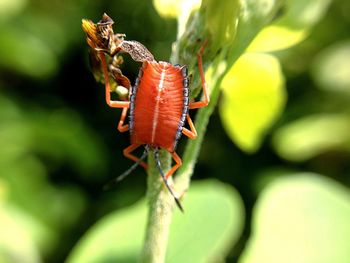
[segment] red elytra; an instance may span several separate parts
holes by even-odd
[[[188,113],[189,109],[194,109],[203,107],[208,105],[209,101],[209,96],[206,84],[202,63],[202,55],[204,51],[204,46],[202,46],[197,54],[198,64],[204,96],[203,100],[194,102],[189,102],[189,80],[187,66],[173,65],[167,62],[157,62],[145,47],[141,44],[135,41],[126,41],[118,39],[118,52],[123,51],[128,53],[135,59],[136,55],[138,61],[143,63],[138,76],[133,87],[128,87],[130,92],[129,101],[119,101],[111,100],[110,87],[109,72],[104,52],[107,50],[96,47],[91,40],[89,44],[89,33],[88,35],[88,43],[97,53],[99,58],[102,63],[102,67],[105,83],[105,96],[107,104],[111,107],[123,109],[118,126],[120,132],[130,131],[131,145],[123,150],[124,156],[136,162],[135,168],[138,164],[147,169],[147,165],[143,160],[146,156],[145,152],[141,158],[140,158],[131,153],[140,146],[146,146],[146,151],[153,148],[155,155],[157,165],[165,183],[180,209],[182,210],[181,205],[168,183],[169,178],[182,164],[181,159],[175,152],[176,146],[182,134],[192,139],[197,138],[197,133],[192,121]],[[160,166],[158,155],[158,148],[164,149],[170,153],[175,163],[165,175]],[[108,17],[108,26],[114,23],[106,14],[100,24],[105,26]],[[124,124],[128,111],[129,113],[129,124]],[[186,119],[190,129],[184,127]],[[115,55],[113,51],[108,50],[111,56]],[[88,32],[84,27],[84,19],[83,22],[84,32]],[[110,37],[109,35],[108,42],[111,42]],[[123,48],[123,42],[127,48]]]

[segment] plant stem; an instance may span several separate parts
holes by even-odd
[[[174,206],[174,200],[165,187],[158,170],[155,165],[155,161],[151,153],[148,160],[149,169],[148,167],[147,198],[149,202],[149,210],[147,227],[143,250],[141,256],[141,263],[161,263],[165,261],[166,250],[168,241],[168,237],[172,218],[172,213]],[[171,162],[171,158],[170,154],[162,150],[160,153],[160,159],[163,169],[166,170],[170,168]]]
[[[210,88],[210,104],[206,107],[199,110],[197,114],[195,123],[198,134],[197,139],[187,143],[183,157],[183,165],[177,172],[175,188],[181,193],[185,193],[188,188],[193,171],[205,133],[209,118],[213,111],[219,97],[221,82],[225,74],[246,48],[262,27],[274,18],[280,4],[275,4],[267,10],[261,7],[267,4],[262,0],[252,0],[240,1],[236,0],[224,1],[207,0],[202,2],[202,6],[197,14],[190,17],[186,30],[178,40],[173,50],[171,62],[189,65],[190,71],[195,68],[197,60],[195,54],[199,39],[209,39],[209,45],[204,59],[209,67],[210,77],[207,83]],[[148,186],[147,195],[149,202],[149,213],[145,241],[141,257],[141,263],[165,263],[166,250],[173,209],[175,202],[164,185],[155,164],[154,158],[150,156],[148,162]],[[167,152],[161,151],[160,159],[165,172],[171,165],[171,155]],[[222,17],[222,11],[229,10],[226,8],[232,8],[232,16]],[[228,39],[227,30],[234,30]],[[238,18],[241,23],[236,23]],[[246,4],[240,6],[241,2]],[[219,29],[209,31],[214,28]]]

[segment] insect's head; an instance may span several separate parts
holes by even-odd
[[[124,40],[125,34],[118,34],[114,35],[113,28],[114,21],[106,14],[104,13],[101,20],[95,24],[95,23],[90,20],[86,19],[82,19],[82,27],[84,31],[87,35],[87,42],[90,47],[98,51],[104,51],[110,54],[114,54],[118,51],[118,47],[123,40]]]

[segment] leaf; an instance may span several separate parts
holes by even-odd
[[[76,112],[66,109],[57,109],[50,113],[42,110],[28,111],[24,112],[16,105],[4,96],[0,96],[0,114],[1,132],[0,143],[2,146],[0,149],[0,163],[3,161],[17,160],[23,154],[30,152],[40,153],[51,158],[57,162],[62,161],[67,161],[82,174],[87,177],[97,177],[104,172],[106,168],[105,161],[105,150],[103,144],[97,137],[83,122]]]
[[[214,1],[216,0],[204,0],[200,10],[204,13],[205,29],[209,34],[211,41],[211,45],[219,47],[221,46],[225,46],[231,43],[236,35],[236,31],[238,23],[238,15],[241,7],[239,0]]]
[[[48,170],[54,165],[60,165],[65,161],[69,161],[78,171],[86,176],[92,175],[99,176],[98,170],[103,172],[105,158],[101,158],[104,153],[100,147],[99,141],[90,133],[88,128],[74,112],[67,110],[57,110],[49,113],[45,111],[28,107],[23,110],[7,97],[0,96],[0,181],[5,187],[0,187],[0,202],[2,193],[5,192],[9,204],[30,215],[33,227],[24,227],[44,255],[51,253],[63,229],[67,229],[77,222],[86,205],[83,193],[75,186],[67,184],[53,186],[48,179]]]
[[[336,182],[320,175],[304,173],[305,174],[295,174],[278,179],[266,187],[260,196],[254,208],[253,212],[252,235],[238,263],[312,263],[344,263],[349,261],[350,255],[349,245],[350,241],[350,193],[348,189]]]
[[[0,40],[1,45],[0,52],[0,66],[9,68],[10,69],[32,77],[47,77],[53,74],[57,70],[58,64],[57,58],[52,50],[45,42],[21,28],[16,28],[15,26],[9,27],[0,24],[1,29]]]
[[[22,11],[26,6],[28,4],[28,0],[2,0],[0,3],[0,22],[4,22],[3,21],[13,17],[14,15],[18,15],[18,13]]]
[[[241,56],[225,77],[222,83],[223,89],[223,96],[220,108],[220,114],[223,125],[227,133],[234,142],[243,150],[249,153],[257,151],[262,142],[267,131],[277,119],[281,113],[284,107],[286,99],[286,94],[284,88],[284,78],[281,71],[279,62],[272,55],[247,53]]]
[[[32,230],[30,224],[21,224],[26,221],[31,217],[27,216],[27,217],[15,208],[5,204],[0,201],[0,231],[1,235],[0,242],[0,261],[3,263],[24,262],[29,263],[37,263],[42,262],[40,258],[38,249],[35,243],[32,238],[31,234]]]
[[[196,10],[194,9],[198,9],[201,3],[201,0],[153,0],[153,4],[155,8],[160,15],[164,17],[175,18],[183,15],[183,13],[187,11],[186,10],[190,12]]]
[[[323,17],[327,10],[331,0],[311,0],[307,1],[301,0],[287,0],[281,12],[281,16],[268,26],[263,29],[256,37],[247,49],[250,52],[269,52],[289,48],[303,41],[309,34],[313,26]]]
[[[207,262],[216,261],[225,257],[239,237],[242,231],[244,219],[243,204],[237,192],[229,186],[212,180],[208,180],[198,183],[194,183],[182,202],[186,211],[184,215],[178,211],[175,212],[171,229],[166,262]],[[91,228],[74,249],[67,262],[71,263],[86,262],[136,262],[141,251],[147,214],[145,202],[141,201],[131,207],[108,215]]]
[[[294,29],[282,26],[272,25],[271,26],[265,27],[256,37],[249,46],[247,50],[249,52],[267,52],[279,50],[288,48],[293,46],[299,43],[305,39],[308,35],[308,30],[300,29]]]
[[[281,10],[283,13],[281,17],[277,19],[276,24],[284,25],[293,28],[309,28],[315,25],[326,13],[330,4],[331,4],[332,0],[310,0],[306,1],[302,0],[285,0],[285,6],[283,10]]]
[[[278,129],[274,135],[273,140],[273,144],[275,149],[280,156],[288,160],[297,161],[304,161],[330,150],[340,149],[350,151],[350,137],[349,133],[350,127],[350,123],[349,116],[345,114],[314,114],[316,115],[307,116],[286,125]]]
[[[341,92],[348,95],[350,94],[350,39],[345,41],[335,43],[321,51],[315,58],[312,64],[311,72],[312,76],[319,88],[326,90]]]
[[[208,180],[200,183],[193,183],[188,196],[184,201],[184,205],[186,210],[184,215],[179,212],[175,214],[171,228],[167,258],[167,262],[189,262],[193,263],[200,262],[217,262],[220,260],[224,260],[225,256],[237,241],[241,234],[243,229],[244,219],[244,211],[243,204],[239,195],[233,188],[217,181],[212,180]]]
[[[196,117],[195,124],[198,134],[197,140],[188,140],[186,146],[183,156],[183,165],[178,169],[177,176],[176,185],[183,189],[188,189],[190,178],[192,174],[204,136],[205,131],[210,117],[216,106],[221,90],[221,83],[225,75],[232,66],[245,50],[249,44],[256,35],[264,26],[270,22],[278,10],[282,0],[247,0],[245,1],[240,1],[240,6],[235,8],[241,8],[235,17],[227,18],[227,22],[238,21],[234,38],[226,38],[233,41],[230,43],[221,43],[216,41],[217,47],[212,43],[211,39],[208,39],[208,45],[205,49],[203,60],[204,66],[207,70],[206,77],[210,95],[210,102],[208,106],[198,110]],[[211,13],[210,9],[201,8],[198,14],[191,16],[187,24],[187,31],[177,40],[172,56],[172,62],[183,63],[189,65],[196,65],[197,70],[196,58],[193,56],[198,49],[198,39],[202,39],[207,37],[207,33],[204,29],[207,22],[204,18],[207,12]],[[220,17],[222,15],[221,10],[215,9],[218,13],[213,15]],[[195,83],[199,84],[198,75],[194,79],[194,83],[193,87],[196,87]],[[194,66],[189,66],[190,71],[194,69]],[[220,2],[220,5],[225,7],[225,4]],[[193,58],[190,62],[188,58]],[[196,49],[192,48],[196,45]],[[229,26],[226,28],[233,28]]]

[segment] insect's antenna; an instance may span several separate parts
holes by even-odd
[[[176,203],[176,204],[181,211],[182,212],[184,212],[184,210],[181,204],[179,199],[176,196],[173,191],[169,184],[168,185],[168,180],[167,180],[165,175],[161,167],[161,164],[159,159],[159,155],[158,148],[155,148],[154,151],[154,158],[156,162],[156,165],[166,186],[170,193],[173,197]]]
[[[113,179],[104,185],[103,190],[105,191],[111,188],[116,184],[122,180],[127,176],[134,170],[135,170],[140,163],[147,157],[148,153],[148,147],[145,147],[145,149],[142,155],[138,161],[136,162],[128,169],[123,173],[117,177]]]

